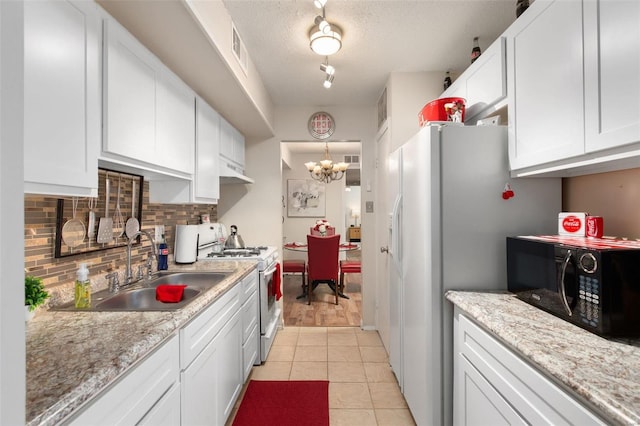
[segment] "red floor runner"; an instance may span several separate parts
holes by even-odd
[[[264,426],[298,426],[302,425],[309,426],[329,426],[328,381],[259,381],[251,380],[246,391],[234,420],[233,426],[253,426],[257,425]]]

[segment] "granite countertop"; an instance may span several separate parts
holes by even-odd
[[[457,291],[448,291],[446,297],[480,325],[491,332],[510,348],[528,361],[544,374],[574,393],[581,399],[594,407],[610,422],[640,425],[640,339],[606,339],[582,329],[518,299],[512,293],[492,293]]]
[[[169,270],[223,271],[231,273],[224,281],[215,286],[180,310],[156,312],[103,312],[47,311],[38,312],[34,319],[27,324],[26,339],[26,422],[28,426],[57,424],[88,400],[96,395],[133,365],[179,331],[181,327],[256,267],[256,263],[248,261],[218,261],[214,262],[199,262],[184,266],[171,264]]]

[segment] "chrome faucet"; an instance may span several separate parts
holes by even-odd
[[[131,248],[134,240],[140,235],[144,235],[148,238],[151,243],[151,255],[155,260],[157,265],[158,260],[157,253],[157,249],[156,244],[153,238],[149,232],[144,230],[140,230],[130,237],[129,241],[127,245],[127,254],[126,277],[126,284],[130,284],[133,279],[133,274],[131,266]]]

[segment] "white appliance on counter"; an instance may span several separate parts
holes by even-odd
[[[557,214],[561,209],[561,180],[556,178],[511,179],[508,167],[507,130],[505,126],[489,126],[432,125],[423,128],[413,137],[390,155],[388,166],[391,190],[395,194],[390,220],[389,276],[390,282],[390,362],[417,425],[452,424],[453,344],[453,307],[444,300],[446,290],[506,290],[506,237],[514,235],[554,233],[557,229]]]
[[[257,365],[265,361],[272,345],[277,331],[278,320],[280,316],[280,306],[276,303],[275,272],[279,254],[277,248],[264,246],[258,247],[249,247],[241,249],[224,249],[221,238],[227,238],[226,229],[223,224],[210,223],[197,225],[185,225],[197,227],[198,237],[196,260],[201,261],[213,262],[222,260],[249,261],[257,262],[257,268],[259,276],[258,288],[260,311],[260,357],[255,361]]]

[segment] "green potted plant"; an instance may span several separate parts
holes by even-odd
[[[46,291],[41,278],[39,278],[32,276],[25,276],[25,308],[27,321],[31,319],[35,313],[35,309],[40,305],[44,303],[49,296],[48,292]]]

